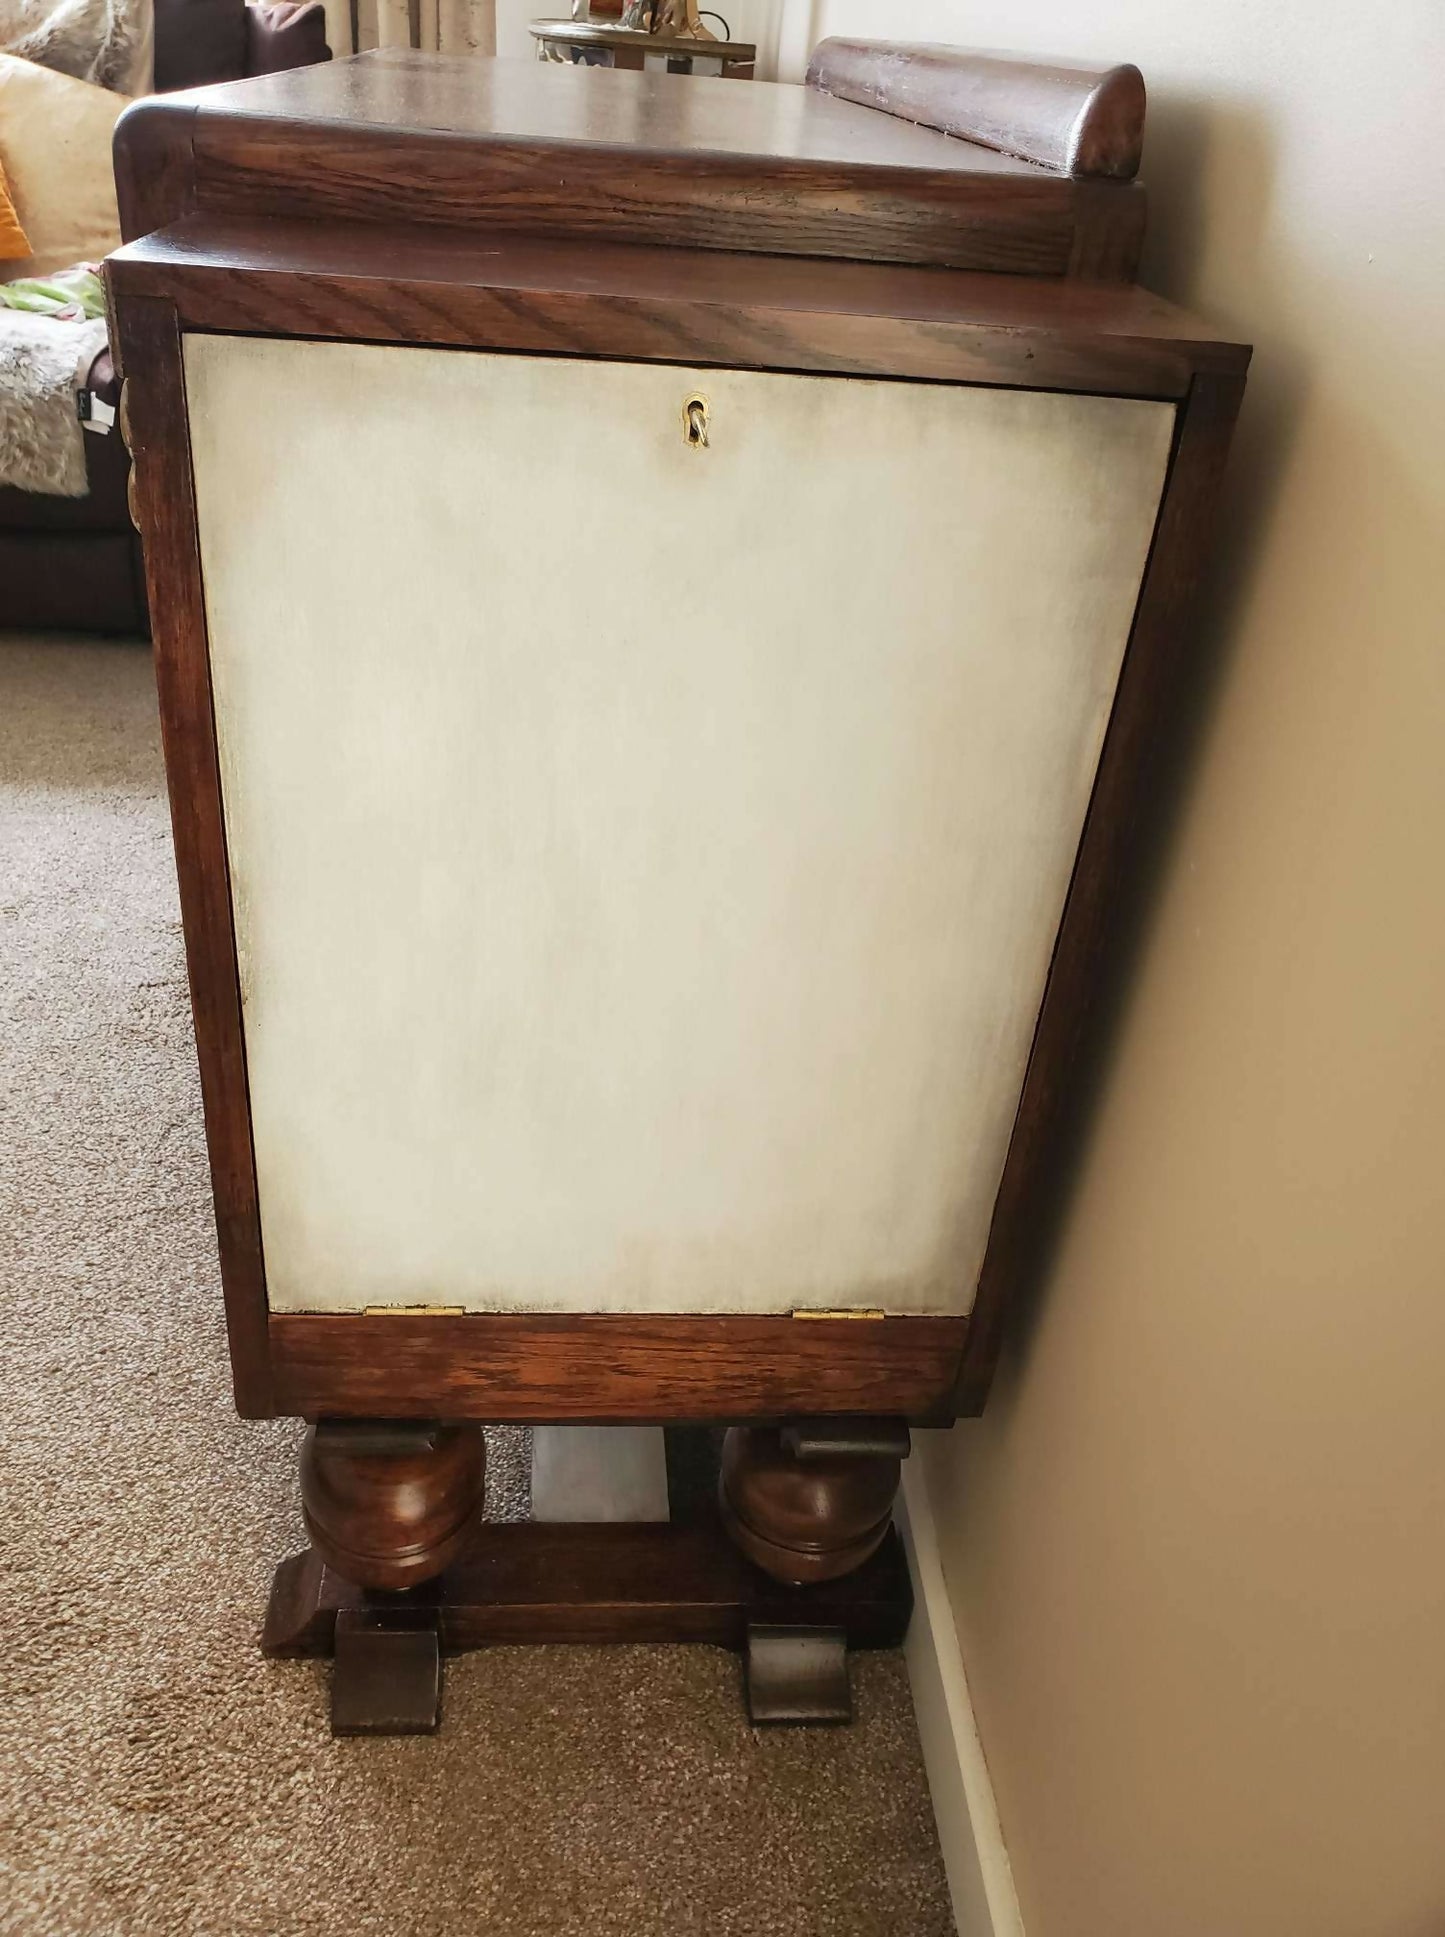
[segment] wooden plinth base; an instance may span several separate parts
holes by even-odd
[[[846,1649],[897,1646],[905,1636],[912,1605],[911,1583],[898,1535],[890,1528],[871,1557],[845,1577],[802,1586],[786,1585],[756,1566],[731,1540],[716,1504],[716,1450],[706,1434],[667,1433],[671,1522],[477,1524],[451,1567],[429,1581],[397,1593],[357,1586],[311,1549],[282,1563],[276,1573],[260,1645],[270,1657],[334,1656],[333,1729],[337,1734],[428,1733],[440,1719],[440,1656],[496,1644],[645,1642],[710,1643],[744,1653],[748,1709],[754,1722],[847,1720]]]
[[[719,1525],[485,1525],[467,1554],[441,1577],[405,1594],[384,1595],[358,1588],[327,1567],[313,1549],[285,1561],[276,1572],[261,1643],[264,1653],[279,1658],[332,1655],[338,1612],[365,1610],[409,1624],[434,1621],[443,1652],[453,1653],[495,1644],[643,1642],[711,1643],[742,1651],[750,1625],[841,1629],[853,1649],[898,1646],[906,1633],[912,1598],[907,1566],[895,1531],[859,1571],[838,1581],[800,1588],[786,1588],[743,1559]]]

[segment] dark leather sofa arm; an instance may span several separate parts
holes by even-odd
[[[155,90],[159,93],[244,78],[310,64],[331,58],[326,42],[324,12],[318,0],[214,0],[155,0]]]
[[[246,7],[246,74],[250,76],[280,72],[330,60],[332,54],[327,44],[325,13],[320,0],[248,0]]]

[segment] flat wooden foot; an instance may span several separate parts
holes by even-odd
[[[336,1612],[348,1587],[333,1574],[329,1574],[316,1549],[312,1548],[282,1561],[275,1571],[260,1642],[262,1653],[272,1657],[325,1656],[333,1650]]]
[[[749,1720],[756,1726],[786,1724],[848,1724],[852,1717],[846,1634],[842,1629],[749,1624],[745,1658],[745,1689]]]
[[[334,1737],[430,1734],[439,1726],[441,1698],[441,1652],[434,1610],[417,1610],[418,1618],[375,1607],[341,1609],[335,1620],[331,1726]]]

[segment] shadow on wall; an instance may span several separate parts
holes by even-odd
[[[1192,667],[1157,743],[1158,785],[1113,936],[1090,1036],[1075,1070],[1053,1178],[1010,1325],[1003,1384],[1024,1372],[1060,1232],[1071,1208],[1089,1123],[1097,1110],[1114,1043],[1177,850],[1181,818],[1245,636],[1290,655],[1289,687],[1313,719],[1310,771],[1333,791],[1368,801],[1372,782],[1350,770],[1381,758],[1380,742],[1397,707],[1406,628],[1422,652],[1436,650],[1405,598],[1423,559],[1439,556],[1445,538],[1426,478],[1415,471],[1388,413],[1363,409],[1342,370],[1390,371],[1398,349],[1354,277],[1290,244],[1286,226],[1275,221],[1275,146],[1269,113],[1247,100],[1152,94],[1143,174],[1152,202],[1141,282],[1256,346],[1221,501],[1218,533],[1202,595]],[[1354,710],[1348,735],[1311,698],[1311,688],[1350,694]],[[1391,654],[1368,650],[1372,630],[1391,640]],[[1262,628],[1254,612],[1268,603],[1270,615]]]
[[[1280,479],[1307,390],[1306,360],[1282,342],[1258,339],[1258,317],[1280,308],[1281,264],[1270,246],[1276,154],[1267,112],[1250,103],[1151,91],[1142,177],[1149,193],[1150,217],[1140,274],[1142,284],[1256,345],[1255,353],[1229,466],[1208,605],[1200,625],[1201,658],[1223,662],[1220,651],[1263,546]],[[1206,201],[1214,207],[1228,206],[1231,279],[1270,295],[1250,310],[1222,314],[1200,294],[1213,244]]]
[[[1309,387],[1308,360],[1280,341],[1261,341],[1247,314],[1222,314],[1197,293],[1209,252],[1208,205],[1230,198],[1230,259],[1249,287],[1266,288],[1285,272],[1269,251],[1275,152],[1267,113],[1251,103],[1151,91],[1142,175],[1149,197],[1149,225],[1139,279],[1149,289],[1198,312],[1210,323],[1256,345],[1224,484],[1217,532],[1195,622],[1195,652],[1155,743],[1150,822],[1142,830],[1101,973],[1094,1015],[1071,1079],[1048,1185],[1038,1195],[1041,1212],[1010,1316],[1000,1383],[1010,1385],[1024,1373],[1056,1250],[1080,1178],[1085,1141],[1098,1105],[1113,1046],[1162,894],[1177,834],[1266,548]]]

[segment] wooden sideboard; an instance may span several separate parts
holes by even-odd
[[[805,89],[389,53],[136,106],[117,130],[125,247],[108,263],[148,583],[238,1408],[314,1419],[303,1490],[316,1549],[277,1587],[272,1646],[359,1647],[387,1626],[366,1594],[406,1586],[434,1610],[400,1624],[461,1645],[546,1602],[561,1530],[513,1530],[512,1615],[457,1575],[481,1491],[479,1421],[726,1424],[722,1513],[748,1562],[714,1544],[713,1638],[742,1642],[749,1621],[882,1635],[842,1605],[876,1598],[903,1429],[980,1409],[1044,1197],[1052,1147],[1177,676],[1248,353],[1137,287],[1143,86],[1134,70],[1045,69],[982,56],[825,42]],[[679,1527],[643,1616],[558,1615],[545,1632],[697,1632],[678,1612]],[[618,1607],[617,1559],[639,1530],[612,1530],[595,1599]]]

